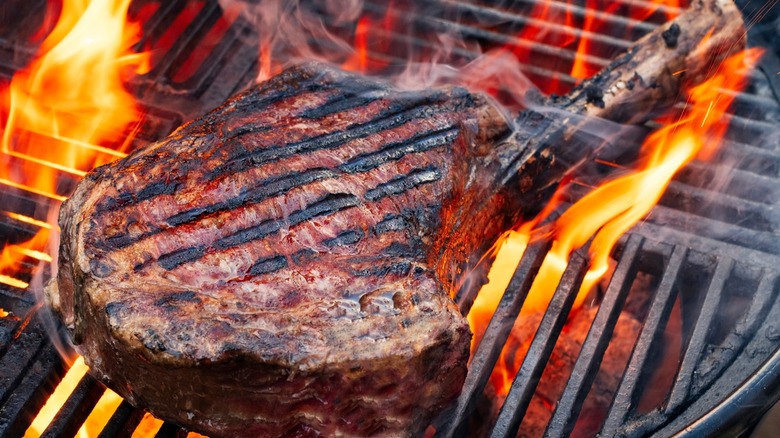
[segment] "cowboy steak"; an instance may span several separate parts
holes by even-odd
[[[241,93],[207,115],[178,129],[168,138],[91,172],[61,209],[62,238],[57,279],[46,290],[95,376],[135,405],[196,431],[223,436],[402,435],[419,433],[434,414],[458,395],[466,373],[470,338],[467,322],[450,299],[456,280],[523,211],[522,184],[511,164],[522,154],[514,143],[501,141],[510,132],[504,115],[483,97],[459,88],[407,91],[316,64],[304,64]]]

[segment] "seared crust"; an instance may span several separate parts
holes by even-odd
[[[502,202],[499,195],[483,198],[498,176],[486,165],[498,155],[484,144],[507,132],[503,117],[482,98],[460,89],[403,92],[315,64],[295,68],[234,98],[201,119],[179,128],[171,137],[90,173],[61,211],[62,242],[57,283],[47,288],[51,303],[60,313],[94,374],[134,404],[148,408],[157,415],[211,435],[277,436],[317,431],[326,435],[408,434],[416,432],[458,392],[465,376],[470,336],[467,324],[450,299],[458,258],[447,245],[474,250],[514,218],[512,214],[492,215]],[[489,206],[474,217],[490,222],[472,238],[450,236],[463,223],[453,215],[475,205]]]

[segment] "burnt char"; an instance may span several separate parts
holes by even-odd
[[[498,142],[509,133],[505,117],[483,97],[459,88],[405,91],[316,64],[304,64],[241,93],[207,115],[178,129],[172,136],[89,174],[61,210],[62,241],[58,278],[46,288],[53,307],[59,311],[93,374],[135,405],[196,431],[222,436],[351,435],[412,435],[420,433],[432,416],[457,395],[465,377],[470,337],[467,323],[450,298],[459,275],[524,211],[518,200],[508,195],[516,189],[500,163],[512,163],[516,145]]]

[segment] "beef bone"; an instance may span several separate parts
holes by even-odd
[[[499,183],[485,186],[487,193],[500,188],[503,197],[514,198],[520,215],[514,218],[526,220],[537,214],[557,187],[564,174],[577,169],[578,165],[599,153],[604,142],[588,133],[599,131],[605,120],[623,124],[639,125],[653,119],[680,99],[686,88],[701,83],[726,57],[746,48],[746,33],[742,16],[732,0],[695,0],[690,7],[675,19],[644,36],[595,76],[584,81],[567,95],[556,97],[536,97],[537,103],[516,118],[515,134],[506,141],[515,145],[500,156],[500,166],[495,170]],[[450,273],[460,273],[473,266],[494,241],[487,241],[477,252],[451,241],[451,247],[460,263],[446,267]],[[458,297],[469,301],[480,285],[470,281],[459,285]],[[469,221],[482,207],[468,204],[458,215]],[[475,198],[475,202],[493,199],[487,194]],[[486,218],[474,218],[479,222],[490,221]],[[616,148],[625,148],[625,144],[616,144]]]

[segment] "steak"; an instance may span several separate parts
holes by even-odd
[[[433,416],[457,396],[465,378],[471,335],[466,321],[450,298],[459,286],[458,281],[499,234],[529,210],[523,192],[534,172],[517,172],[517,159],[532,156],[505,138],[511,133],[506,116],[485,98],[457,87],[403,92],[388,85],[316,64],[303,64],[239,94],[205,116],[178,129],[170,137],[89,173],[61,209],[59,272],[46,291],[94,375],[134,405],[193,430],[216,436],[420,435]]]

